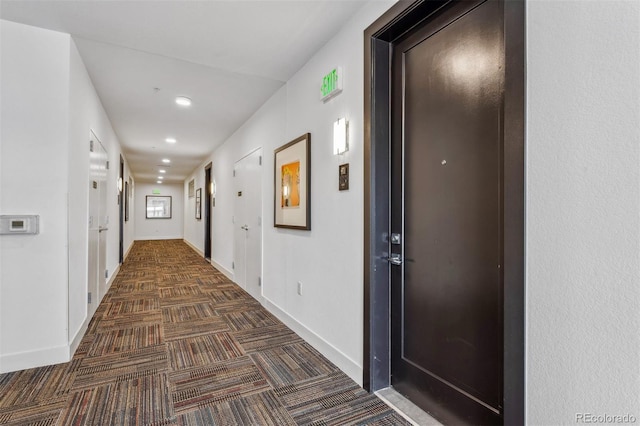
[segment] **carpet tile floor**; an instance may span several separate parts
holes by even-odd
[[[375,396],[368,394],[317,351],[265,309],[254,299],[199,256],[181,240],[137,241],[120,271],[96,312],[72,360],[68,363],[0,375],[0,425],[42,426],[65,425],[137,425],[160,426],[198,425],[323,425],[409,425],[406,421]]]

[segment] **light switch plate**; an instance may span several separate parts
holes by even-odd
[[[347,163],[339,166],[339,190],[341,191],[350,189],[349,188],[349,164]]]

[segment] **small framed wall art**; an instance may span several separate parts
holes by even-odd
[[[129,221],[129,203],[130,193],[129,195],[130,189],[129,182],[125,182],[124,195],[124,218],[125,222]]]
[[[198,221],[199,220],[201,219],[201,195],[202,189],[198,188],[195,193],[195,217]]]

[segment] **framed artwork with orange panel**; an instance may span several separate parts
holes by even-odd
[[[311,169],[310,149],[311,137],[309,132],[280,147],[274,151],[274,174],[275,178],[274,185],[274,227],[307,230],[311,230],[310,204],[311,200],[310,187]]]

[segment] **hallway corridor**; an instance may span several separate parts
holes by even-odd
[[[258,302],[216,270],[180,240],[137,241],[109,291],[104,297],[72,361],[68,363],[0,375],[0,425],[328,425],[356,424],[377,425],[406,425],[405,421],[376,397],[368,394],[325,358],[261,306]]]

